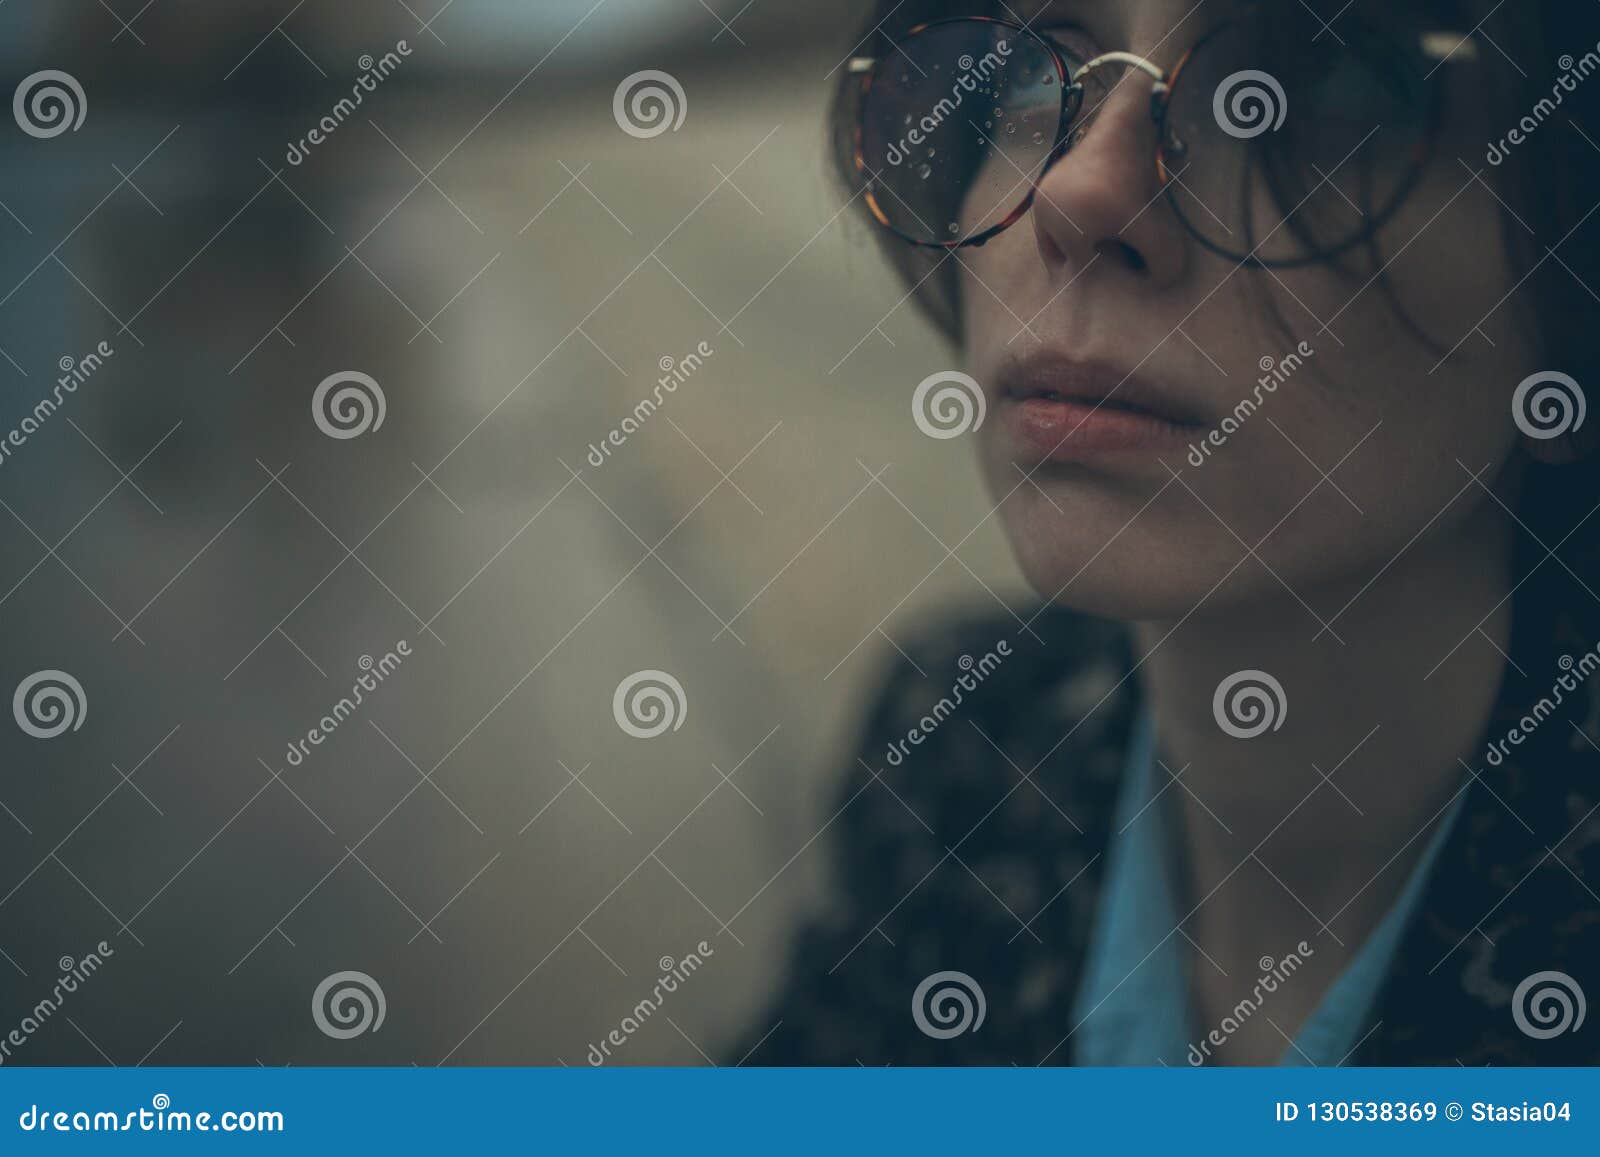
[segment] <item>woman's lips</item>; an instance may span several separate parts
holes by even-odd
[[[1037,462],[1072,462],[1102,455],[1136,453],[1150,454],[1185,446],[1203,433],[1199,426],[1175,423],[1148,413],[1122,408],[1106,402],[1097,403],[1037,396],[1003,399],[1002,420],[1022,458]]]
[[[1049,462],[1066,463],[1111,456],[1153,455],[1183,447],[1206,433],[1194,406],[1145,381],[1108,368],[1064,358],[1035,357],[1014,365],[1003,376],[999,394],[1001,423],[1010,437],[1018,457],[1024,464]]]

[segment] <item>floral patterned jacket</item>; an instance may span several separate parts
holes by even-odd
[[[1015,624],[970,622],[911,649],[871,713],[862,752],[844,788],[835,822],[834,892],[824,911],[803,926],[775,1001],[728,1053],[729,1062],[781,1065],[1023,1065],[1072,1063],[1073,1006],[1102,880],[1109,829],[1139,696],[1126,637],[1118,626],[1053,609],[1033,624],[1044,643],[1016,640],[1003,664],[975,685],[952,714],[930,721],[928,712]],[[1488,736],[1519,726],[1529,735],[1495,765],[1480,765],[1372,1013],[1375,1026],[1347,1063],[1367,1065],[1600,1065],[1600,1025],[1586,1017],[1586,996],[1600,996],[1600,750],[1595,744],[1600,672],[1550,714],[1537,706],[1575,656],[1596,646],[1543,622],[1531,629],[1540,646],[1514,648],[1525,676],[1509,668]],[[982,987],[983,1020],[958,1035],[929,1035],[927,1010],[913,1008],[919,984],[943,971],[966,973]],[[887,761],[892,744],[905,754]]]

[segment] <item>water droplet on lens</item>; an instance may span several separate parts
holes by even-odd
[[[951,222],[948,227],[948,229],[951,235],[958,235],[960,231],[960,225],[956,222]]]
[[[1040,145],[1044,143],[1044,134],[1041,132],[1035,132],[1032,137],[1032,143],[1036,145]]]
[[[918,168],[917,172],[920,179],[927,180],[931,177],[933,171],[931,165],[923,164]]]
[[[1053,75],[1047,72],[1041,78],[1041,84],[1045,86],[1049,86],[1053,85],[1054,81]]]
[[[1016,131],[1016,124],[1006,124],[1006,133],[1009,135],[1014,135]]]

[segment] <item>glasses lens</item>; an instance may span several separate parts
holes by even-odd
[[[927,27],[909,38],[879,64],[864,99],[858,160],[870,205],[881,222],[922,243],[954,244],[971,240],[1004,223],[1023,206],[1056,141],[1062,104],[1062,77],[1054,55],[1037,37],[1020,30],[986,21],[962,20]]]
[[[1402,200],[1422,164],[1428,117],[1427,90],[1419,54],[1403,50],[1394,40],[1366,42],[1346,34],[1344,44],[1330,35],[1267,48],[1256,30],[1240,24],[1216,33],[1198,47],[1175,81],[1162,147],[1174,205],[1188,226],[1212,246],[1242,261],[1247,255],[1269,264],[1289,265],[1323,259],[1368,237]]]

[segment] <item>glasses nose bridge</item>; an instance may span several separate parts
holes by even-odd
[[[1113,67],[1121,66],[1143,74],[1149,78],[1152,86],[1151,93],[1150,113],[1153,120],[1160,121],[1170,87],[1170,78],[1164,70],[1148,58],[1131,52],[1118,50],[1100,54],[1080,65],[1070,78],[1073,87],[1078,91],[1080,103],[1086,94],[1085,83],[1097,73]],[[1087,128],[1085,121],[1093,117],[1096,108],[1084,108],[1081,104],[1073,113],[1079,132]]]
[[[1101,54],[1083,63],[1073,75],[1072,80],[1076,83],[1095,71],[1108,66],[1118,64],[1133,68],[1148,75],[1157,87],[1165,87],[1167,80],[1166,73],[1157,65],[1147,58],[1131,52],[1118,50]]]

